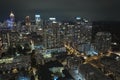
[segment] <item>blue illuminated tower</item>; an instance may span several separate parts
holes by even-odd
[[[11,10],[10,16],[10,20],[13,21],[14,21],[15,17],[12,11]]]
[[[11,18],[7,20],[7,26],[9,29],[13,29],[15,18],[15,17],[12,11],[11,12],[9,17]]]

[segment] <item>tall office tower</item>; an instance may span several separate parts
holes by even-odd
[[[92,33],[92,28],[91,24],[86,21],[85,22],[82,18],[82,21],[80,17],[79,17],[71,24],[69,23],[65,25],[66,27],[65,26],[66,30],[65,28],[66,34],[65,38],[67,43],[71,46],[75,48],[75,49],[79,51],[86,52],[89,50],[90,50],[91,37]]]
[[[74,39],[74,25],[70,24],[65,25],[66,28],[65,32],[66,36],[65,34],[64,39],[66,43],[71,45],[71,47]]]
[[[6,30],[2,30],[0,35],[1,35],[2,40],[1,38],[2,42],[1,40],[2,44],[3,49],[7,49],[10,45],[14,44],[19,43],[19,33],[17,32]]]
[[[96,32],[95,41],[95,47],[98,52],[103,52],[108,51],[111,47],[111,41],[112,37],[111,39],[111,33],[107,32],[98,32],[97,34]]]
[[[5,29],[6,30],[2,30],[1,33],[1,37],[3,49],[7,49],[8,47],[9,45],[10,47],[10,41],[9,30]]]
[[[41,19],[41,15],[37,15],[39,14],[35,15],[35,17],[36,29],[38,30],[42,28],[43,30],[43,20]]]
[[[92,27],[90,22],[88,22],[88,20],[81,18],[77,18],[79,19],[76,19],[74,31],[76,32],[74,32],[74,36],[75,42],[74,40],[76,47],[77,45],[77,50],[83,52],[88,53],[89,49],[90,51],[91,41],[92,31]]]
[[[41,20],[41,16],[39,15],[35,15],[35,18],[36,24],[39,24]]]
[[[17,32],[10,32],[9,35],[9,41],[11,46],[12,43],[16,43],[14,44],[19,43],[19,35],[21,35]]]
[[[1,58],[3,50],[2,38],[0,36],[0,58]]]
[[[59,22],[49,21],[45,29],[44,30],[44,40],[45,38],[44,43],[45,48],[50,48],[50,49],[54,48],[58,48],[63,47],[63,44],[61,44],[62,39],[61,41],[61,35],[59,34],[61,34],[60,30],[60,26]]]
[[[18,21],[16,25],[17,26],[17,30],[16,28],[17,32],[19,32],[23,29],[21,29],[22,24],[21,26],[21,21]]]
[[[2,23],[0,21],[0,27],[2,27]]]
[[[2,50],[2,38],[0,36],[0,50]]]
[[[15,17],[13,13],[12,11],[9,16],[11,18],[7,20],[7,26],[9,29],[13,29],[13,28],[15,25]]]
[[[10,14],[10,20],[14,21],[15,17],[15,16],[12,11]]]
[[[26,16],[25,19],[25,25],[27,26],[31,25],[30,17],[28,16]]]
[[[31,21],[29,16],[26,16],[25,19],[26,30],[29,32],[31,31]]]

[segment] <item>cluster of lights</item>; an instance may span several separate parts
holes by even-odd
[[[76,20],[80,20],[82,18],[80,17],[76,17]]]

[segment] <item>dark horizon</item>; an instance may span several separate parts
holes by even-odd
[[[78,16],[88,19],[90,21],[120,21],[120,8],[119,10],[120,4],[119,6],[120,1],[116,0],[107,0],[93,1],[95,0],[90,1],[74,0],[28,0],[30,1],[24,0],[1,0],[0,5],[1,12],[0,15],[0,21],[3,21],[10,17],[9,16],[10,12],[13,11],[17,20],[22,20],[27,16],[29,15],[33,20],[34,18],[35,13],[40,14],[43,19],[49,19],[47,18],[54,16],[52,17],[57,17],[59,19],[68,19],[73,17]]]

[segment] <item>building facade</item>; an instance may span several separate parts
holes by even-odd
[[[100,52],[104,52],[108,51],[111,47],[111,42],[112,38],[111,33],[107,32],[98,32],[97,34],[96,32],[95,41],[95,45],[94,45],[97,52],[99,53]]]

